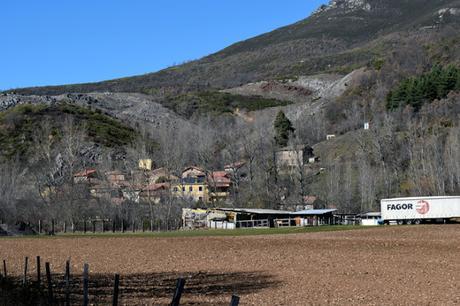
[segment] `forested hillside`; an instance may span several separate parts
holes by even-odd
[[[63,103],[51,106],[40,104],[35,105],[27,104],[19,105],[6,111],[0,113],[0,125],[2,129],[0,132],[0,141],[3,145],[0,149],[0,154],[11,158],[20,157],[26,157],[34,153],[35,146],[34,141],[41,141],[42,135],[38,135],[41,129],[46,127],[49,131],[49,137],[57,141],[61,140],[65,135],[62,131],[68,128],[74,128],[80,132],[84,131],[86,133],[81,136],[86,138],[93,143],[107,147],[121,147],[132,144],[139,135],[135,130],[123,124],[98,110],[94,110]]]
[[[306,199],[316,198],[315,207],[336,207],[342,212],[363,212],[378,210],[379,199],[400,196],[460,194],[460,0],[415,0],[407,1],[385,0],[336,0],[321,8],[311,16],[297,23],[231,46],[205,58],[146,75],[91,84],[16,89],[0,96],[0,105],[5,111],[0,115],[2,151],[1,177],[14,178],[0,181],[0,200],[9,205],[1,214],[7,216],[24,209],[24,204],[43,203],[42,187],[54,185],[37,183],[36,159],[19,162],[27,152],[43,153],[49,140],[64,142],[67,125],[88,132],[84,139],[93,143],[92,160],[83,159],[84,154],[76,154],[79,169],[91,167],[102,173],[118,170],[133,179],[138,159],[152,159],[155,167],[168,169],[172,176],[179,176],[186,166],[199,166],[207,173],[224,169],[226,165],[245,164],[244,177],[234,178],[229,201],[203,204],[175,201],[167,195],[156,206],[128,204],[114,207],[103,201],[91,201],[91,210],[68,210],[56,214],[65,219],[77,216],[141,216],[155,212],[157,219],[178,220],[180,208],[212,205],[294,209],[305,204]],[[307,146],[313,149],[314,161],[283,173],[276,164],[276,154],[285,145],[292,147]],[[68,150],[60,144],[48,157],[48,168],[56,167]],[[60,114],[73,116],[74,125],[45,123]],[[87,199],[62,199],[66,203],[83,207]],[[47,215],[55,213],[54,204],[47,200]],[[50,132],[35,138],[36,132],[48,127]],[[44,104],[49,106],[21,106],[15,109],[16,104]],[[49,101],[67,101],[51,107]]]

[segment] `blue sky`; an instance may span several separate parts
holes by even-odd
[[[187,60],[196,59],[217,51],[231,44],[297,21],[306,17],[315,9],[328,1],[322,0],[176,0],[2,0],[0,4],[1,15],[0,20],[0,90],[22,87],[89,82],[109,79],[153,72]]]

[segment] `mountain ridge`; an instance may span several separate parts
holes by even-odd
[[[383,36],[394,32],[413,31],[426,27],[438,28],[445,24],[458,26],[460,5],[460,0],[439,0],[435,1],[419,0],[406,1],[386,0],[343,0],[331,2],[308,17],[298,22],[229,46],[216,53],[182,65],[171,67],[152,73],[100,82],[26,88],[9,91],[24,94],[53,95],[70,92],[75,93],[96,92],[142,92],[156,96],[181,94],[185,92],[211,89],[225,89],[246,83],[288,76],[292,74],[303,75],[311,75],[323,72],[328,67],[334,68],[336,59],[344,58],[341,63],[361,65],[372,58],[371,54],[360,53],[356,58],[346,54],[348,50],[361,47]],[[314,65],[308,61],[313,57],[321,64]]]

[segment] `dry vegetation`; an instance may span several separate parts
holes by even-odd
[[[13,273],[20,274],[24,256],[34,257],[40,254],[44,260],[51,261],[53,271],[63,271],[65,260],[71,256],[73,273],[80,273],[84,262],[89,262],[93,286],[97,285],[98,302],[109,301],[112,276],[118,272],[122,274],[121,293],[122,303],[135,304],[141,303],[167,304],[172,293],[175,277],[186,276],[187,282],[183,299],[184,305],[227,305],[232,292],[242,296],[242,305],[300,305],[313,304],[418,305],[452,305],[460,302],[460,290],[459,273],[460,269],[459,252],[460,227],[456,225],[430,226],[377,228],[355,231],[331,232],[285,235],[232,237],[142,238],[63,238],[41,239],[0,239],[0,256],[6,259]]]
[[[38,94],[42,96],[0,95],[0,109],[23,103],[55,103],[64,101],[97,110],[84,112],[89,119],[101,119],[98,110],[121,120],[143,136],[131,147],[116,146],[117,142],[125,143],[134,137],[118,137],[119,125],[111,129],[105,124],[88,124],[89,131],[115,148],[108,152],[100,146],[82,146],[84,140],[61,131],[67,146],[65,153],[61,142],[49,143],[49,129],[54,125],[25,121],[26,133],[16,128],[4,142],[0,131],[0,144],[9,149],[9,159],[0,159],[0,219],[7,223],[19,221],[36,224],[38,218],[70,223],[96,217],[140,222],[144,219],[177,224],[182,206],[192,207],[192,203],[178,203],[163,199],[153,219],[151,207],[128,206],[112,207],[104,200],[87,210],[91,198],[76,187],[50,201],[42,197],[43,191],[62,190],[72,184],[72,170],[78,171],[90,167],[101,173],[114,170],[130,173],[137,165],[138,158],[152,158],[156,167],[165,167],[177,176],[186,167],[194,165],[213,171],[243,160],[247,162],[247,177],[243,180],[235,177],[230,200],[235,207],[277,208],[280,204],[293,210],[308,195],[315,195],[321,202],[319,206],[335,206],[342,212],[354,213],[378,210],[380,198],[429,195],[455,195],[460,193],[460,94],[455,86],[435,86],[442,91],[421,102],[419,90],[401,90],[392,111],[387,109],[387,95],[407,79],[413,83],[436,65],[460,67],[459,20],[456,14],[439,15],[446,8],[459,6],[456,0],[431,1],[427,0],[399,1],[368,0],[364,1],[340,1],[334,6],[297,23],[235,45],[203,59],[147,75],[100,83],[16,90],[22,94]],[[296,130],[290,141],[292,145],[305,144],[313,146],[320,162],[311,167],[298,167],[288,177],[277,171],[273,157],[279,148],[273,144],[273,124],[278,108],[283,109]],[[27,148],[36,155],[20,163],[14,154]],[[411,93],[409,106],[400,101],[407,91]],[[336,141],[325,141],[327,134],[337,134]],[[338,81],[331,87],[325,87],[324,79]],[[227,93],[218,90],[230,88],[245,90]],[[363,131],[364,122],[370,122],[370,131]],[[309,97],[311,86],[318,92]],[[21,141],[30,138],[34,134],[35,142]],[[352,72],[343,78],[337,75]],[[51,97],[44,94],[62,94]],[[444,99],[432,101],[436,96]]]

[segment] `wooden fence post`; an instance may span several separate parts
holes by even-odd
[[[83,278],[83,304],[84,306],[88,306],[89,302],[89,294],[88,290],[89,284],[89,266],[86,262],[84,265]]]
[[[24,287],[25,286],[27,282],[27,278],[28,262],[28,257],[25,257],[24,268],[23,283]]]
[[[113,295],[113,301],[112,305],[114,306],[118,306],[118,302],[119,288],[119,274],[115,274],[114,288]]]
[[[7,271],[6,260],[3,260],[3,273],[5,280],[7,277]]]
[[[55,233],[55,223],[54,219],[52,219],[52,223],[51,234],[54,235]]]
[[[96,221],[93,220],[92,223],[92,229],[93,235],[95,233],[96,229]]]
[[[66,233],[67,226],[66,221],[64,221],[63,228],[63,232]]]
[[[114,219],[112,222],[112,233],[115,233],[115,228],[116,224]]]
[[[37,287],[40,288],[41,284],[41,261],[40,256],[37,256],[36,259],[36,263],[37,279]]]
[[[173,306],[179,306],[180,304],[181,295],[182,295],[185,285],[185,279],[181,278],[178,278],[177,281],[175,290],[174,295],[172,301],[170,305]]]
[[[234,295],[232,295],[231,302],[230,301],[230,306],[238,306],[239,304],[239,302],[240,298],[238,296]]]
[[[132,223],[132,232],[135,233],[135,222],[133,218]]]
[[[41,232],[41,226],[42,228],[41,224],[41,220],[39,220],[38,223],[38,233],[40,236]]]
[[[121,224],[122,226],[122,233],[126,232],[125,231],[125,228],[124,221],[123,219]]]
[[[84,233],[85,235],[87,230],[86,225],[86,220],[84,220]]]
[[[50,305],[52,305],[54,301],[53,294],[52,283],[50,267],[50,263],[46,261],[45,265],[47,281],[48,291],[48,301]]]
[[[70,260],[67,260],[66,262],[65,275],[65,283],[66,287],[65,292],[65,304],[66,306],[70,306]]]

